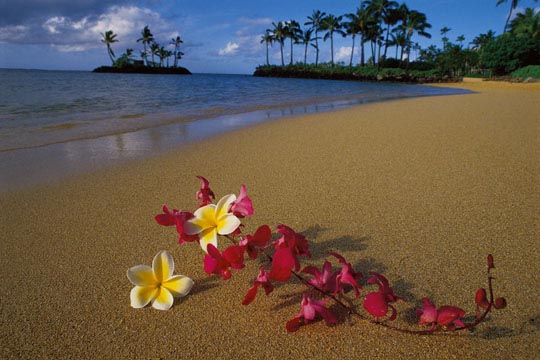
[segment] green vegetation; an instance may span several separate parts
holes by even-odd
[[[107,51],[113,66],[103,66],[94,70],[94,72],[136,73],[161,74],[191,74],[187,69],[178,66],[178,62],[185,54],[178,49],[183,42],[179,35],[172,39],[169,44],[174,50],[168,50],[156,42],[153,35],[148,26],[145,26],[141,32],[141,37],[137,41],[143,43],[143,49],[140,54],[141,60],[137,60],[133,58],[133,49],[127,49],[117,60],[111,45],[118,41],[115,34],[112,30],[106,31],[102,36],[101,42],[107,46]],[[169,59],[173,56],[173,65],[169,66]],[[152,57],[150,62],[148,58],[149,54]],[[160,60],[156,63],[156,56]]]
[[[531,65],[524,67],[517,70],[516,70],[510,74],[514,78],[525,79],[529,78],[540,79],[540,65]]]
[[[307,19],[303,30],[295,20],[274,22],[261,38],[266,47],[266,66],[259,66],[255,72],[255,76],[265,76],[356,79],[360,80],[405,81],[417,82],[454,80],[464,76],[485,77],[506,75],[519,68],[531,65],[540,65],[540,13],[530,7],[515,15],[519,0],[512,0],[503,35],[498,36],[491,30],[469,41],[462,35],[457,35],[454,43],[450,39],[452,29],[445,26],[440,29],[442,47],[433,44],[424,49],[415,41],[417,37],[432,38],[428,31],[432,27],[424,13],[408,8],[406,4],[388,0],[367,0],[361,2],[355,12],[338,16],[315,10]],[[351,51],[348,67],[344,62],[334,64],[334,35],[352,38]],[[269,47],[277,43],[280,47],[281,57],[281,67],[271,65],[269,59]],[[330,60],[329,64],[320,64],[319,57],[322,45],[329,42]],[[294,62],[293,44],[300,44],[304,47],[302,61]],[[284,43],[290,40],[290,56],[289,65],[285,66],[284,55]],[[311,45],[315,50],[314,64],[308,64],[308,49]],[[359,65],[355,66],[355,48],[360,49]],[[366,45],[369,46],[371,56],[366,60]],[[504,4],[507,0],[497,0],[496,5]]]

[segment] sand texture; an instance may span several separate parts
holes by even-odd
[[[2,205],[0,255],[2,282],[0,293],[0,359],[159,359],[311,359],[424,358],[451,359],[537,359],[540,342],[540,90],[539,84],[484,83],[456,84],[474,90],[475,94],[410,99],[360,106],[337,112],[303,116],[266,123],[204,141],[166,155],[50,185],[0,195]],[[258,262],[251,262],[227,282],[203,272],[201,250],[194,244],[177,245],[175,229],[158,226],[153,219],[164,203],[176,208],[196,210],[197,175],[207,176],[218,197],[238,191],[244,182],[255,205],[255,216],[245,221],[247,233],[261,224],[286,224],[308,236],[313,256],[306,264],[322,265],[327,251],[339,251],[361,271],[377,270],[389,278],[395,293],[409,299],[397,306],[400,313],[395,325],[415,327],[414,310],[426,295],[439,305],[449,304],[462,307],[474,315],[474,292],[486,283],[486,255],[491,252],[495,258],[496,294],[507,297],[508,308],[496,312],[473,333],[420,337],[393,331],[341,315],[341,324],[331,327],[320,321],[288,335],[284,323],[299,312],[302,287],[296,282],[278,287],[270,297],[260,296],[248,308],[239,304],[257,272]],[[131,286],[125,272],[131,265],[150,264],[156,252],[165,249],[171,252],[176,262],[176,273],[190,276],[196,281],[191,294],[165,312],[149,308],[133,309],[128,305]]]

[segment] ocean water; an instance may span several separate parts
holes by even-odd
[[[291,115],[333,110],[357,104],[410,97],[458,94],[467,91],[437,87],[400,84],[294,79],[257,78],[245,75],[229,75],[197,74],[190,76],[130,74],[98,74],[89,72],[0,69],[0,186],[5,189],[21,183],[21,174],[32,183],[103,164],[146,156],[236,128]]]

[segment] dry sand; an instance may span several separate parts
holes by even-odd
[[[161,157],[108,170],[50,186],[0,195],[2,205],[0,255],[2,282],[0,293],[0,358],[224,359],[355,358],[508,358],[537,359],[540,344],[540,85],[536,84],[473,83],[455,85],[479,91],[475,94],[402,100],[361,106],[333,113],[318,114],[275,121],[211,139]],[[178,246],[174,229],[159,227],[153,220],[164,202],[177,208],[194,209],[199,174],[207,177],[218,196],[236,192],[244,182],[255,204],[255,215],[245,222],[249,233],[262,223],[288,225],[308,236],[314,257],[307,263],[321,265],[326,251],[337,250],[362,271],[380,271],[390,279],[396,294],[406,297],[410,302],[397,304],[401,314],[395,325],[414,326],[413,309],[427,295],[439,305],[452,304],[474,313],[474,291],[486,283],[485,254],[493,253],[496,264],[496,294],[506,296],[509,308],[496,312],[473,333],[421,337],[400,333],[352,319],[330,328],[320,321],[287,335],[284,323],[299,311],[301,286],[296,283],[278,287],[270,297],[260,296],[248,308],[239,305],[258,268],[253,262],[226,282],[203,273],[201,250],[193,244]],[[136,310],[129,307],[130,284],[125,273],[131,265],[150,264],[154,255],[165,248],[175,257],[177,273],[191,276],[196,282],[191,294],[166,313],[149,308]]]

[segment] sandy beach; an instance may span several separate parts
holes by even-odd
[[[420,98],[363,105],[335,112],[287,118],[258,125],[196,143],[158,157],[95,172],[58,183],[0,195],[2,205],[0,259],[3,281],[0,293],[0,359],[228,359],[327,359],[338,358],[535,359],[540,347],[540,303],[536,303],[540,284],[540,85],[479,82],[450,85],[473,90],[474,94]],[[330,327],[319,321],[291,334],[286,333],[285,323],[300,311],[302,285],[295,282],[279,287],[268,297],[260,294],[249,308],[239,304],[257,273],[258,262],[249,262],[228,281],[205,274],[202,264],[203,253],[196,244],[178,245],[175,229],[158,226],[153,219],[164,203],[174,208],[196,210],[197,174],[208,178],[217,197],[237,192],[244,183],[256,209],[253,217],[245,220],[245,233],[252,233],[260,224],[285,224],[304,234],[310,242],[313,257],[304,264],[322,265],[326,252],[339,251],[361,272],[379,271],[389,279],[396,294],[405,297],[408,303],[398,303],[398,326],[416,328],[414,312],[425,295],[438,305],[456,305],[473,315],[475,289],[486,286],[486,255],[491,252],[495,259],[495,292],[508,300],[508,308],[493,313],[475,332],[433,336],[413,336],[352,319]],[[167,250],[175,257],[176,273],[189,276],[196,282],[190,295],[176,302],[169,311],[130,308],[127,269],[138,264],[149,264],[159,250]]]

